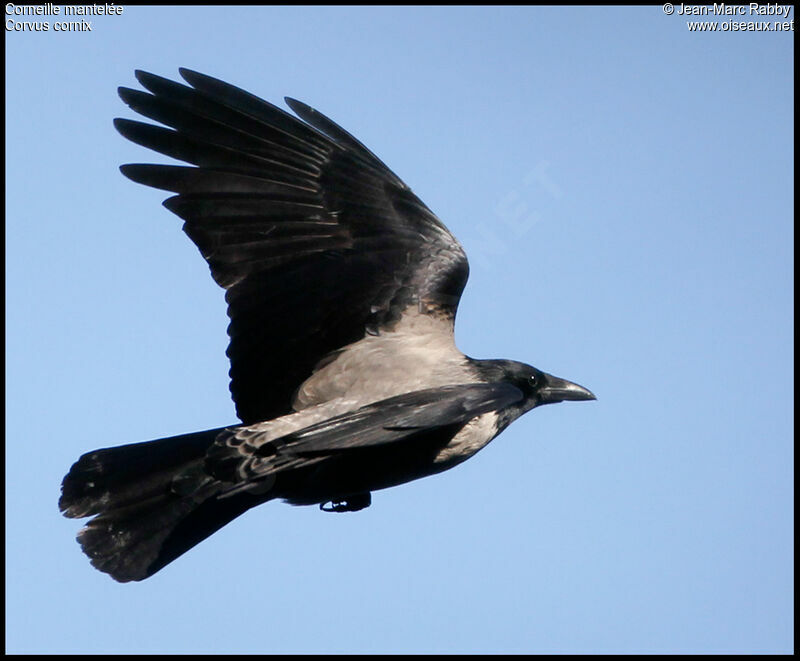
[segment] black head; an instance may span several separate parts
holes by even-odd
[[[523,363],[507,360],[483,360],[474,362],[484,377],[493,382],[502,381],[512,384],[523,392],[525,399],[514,406],[517,410],[517,416],[538,406],[566,401],[573,401],[596,400],[595,395],[587,389],[579,385],[558,377],[549,374]]]

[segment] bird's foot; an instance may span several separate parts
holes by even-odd
[[[371,504],[371,492],[354,495],[342,500],[330,501],[320,504],[320,510],[327,512],[347,512],[358,511],[367,507]]]

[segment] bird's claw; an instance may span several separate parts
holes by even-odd
[[[320,504],[320,510],[327,512],[347,512],[358,511],[367,507],[371,504],[371,495],[368,491],[367,493],[354,495],[342,500],[329,501]]]

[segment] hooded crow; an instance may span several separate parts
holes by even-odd
[[[147,578],[248,509],[275,498],[332,512],[358,511],[370,505],[372,492],[444,471],[473,456],[520,415],[542,404],[595,399],[590,390],[517,361],[469,359],[456,348],[453,329],[457,306],[468,276],[468,263],[462,247],[444,225],[379,158],[334,122],[300,101],[285,99],[297,117],[236,87],[194,71],[179,70],[188,86],[138,70],[135,77],[147,91],[119,88],[121,99],[134,111],[169,128],[123,119],[114,120],[116,128],[127,139],[192,166],[125,164],[121,173],[136,182],[175,193],[163,204],[185,222],[183,228],[208,263],[213,279],[226,290],[229,324],[230,389],[241,424],[141,443],[97,450],[83,455],[64,478],[59,506],[65,517],[92,517],[77,539],[95,567],[122,582]]]

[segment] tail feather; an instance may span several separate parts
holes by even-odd
[[[147,578],[249,508],[267,499],[248,494],[224,499],[214,498],[225,486],[205,472],[203,464],[206,452],[222,428],[153,441],[99,450],[83,455],[73,466],[63,482],[59,507],[65,516],[75,518],[96,515],[78,534],[78,541],[94,566],[121,582]]]
[[[192,462],[203,458],[217,436],[224,428],[220,428],[146,442],[98,450],[82,455],[72,467],[62,483],[62,493],[59,503],[60,509],[65,516],[72,518],[81,518],[138,502],[152,494],[162,493],[170,484],[177,473],[189,467]]]

